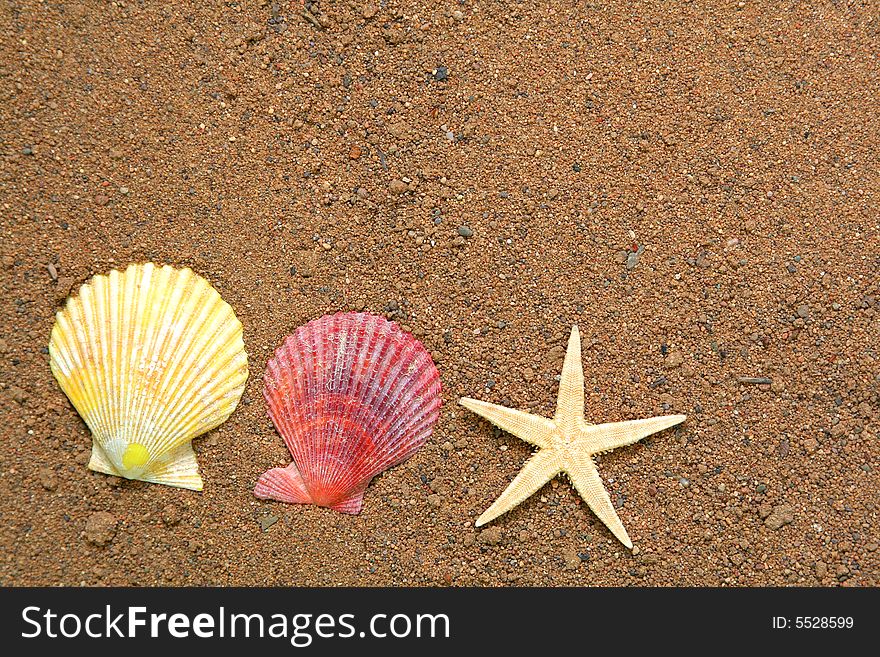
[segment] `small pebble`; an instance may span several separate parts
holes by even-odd
[[[502,529],[499,527],[491,527],[481,531],[479,537],[480,542],[487,545],[496,545],[500,543],[502,539]]]
[[[43,488],[50,491],[54,491],[57,486],[57,477],[54,470],[50,468],[41,468],[38,473],[38,481]]]
[[[262,532],[267,532],[271,526],[272,526],[279,520],[279,516],[275,515],[267,515],[259,519],[259,522]]]
[[[182,518],[182,514],[178,506],[171,504],[167,504],[162,511],[162,519],[165,524],[169,526],[173,526],[178,524]]]
[[[632,270],[638,265],[639,259],[644,247],[641,247],[637,252],[630,251],[627,256],[625,265],[627,270]]]
[[[13,400],[18,404],[23,405],[29,398],[29,393],[25,390],[17,386],[12,386],[8,389]]]
[[[90,515],[86,523],[85,532],[86,541],[99,547],[103,547],[107,545],[112,541],[116,534],[117,528],[117,519],[111,514],[107,512],[97,512]]]
[[[566,570],[575,570],[580,566],[583,560],[579,556],[577,550],[572,546],[567,547],[562,554]]]
[[[765,518],[764,523],[767,527],[774,530],[778,530],[785,525],[790,524],[794,519],[794,510],[790,505],[784,504],[780,504],[773,508],[768,516]]]

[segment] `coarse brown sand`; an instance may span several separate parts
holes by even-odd
[[[878,181],[880,177],[880,18],[871,3],[682,2],[674,3],[487,1],[264,2],[45,2],[23,0],[0,5],[0,197],[2,317],[0,328],[0,513],[0,585],[875,585],[879,582],[880,384]],[[191,267],[212,282],[241,318],[252,371],[242,403],[225,425],[194,442],[206,488],[201,493],[117,479],[86,470],[90,435],[49,372],[47,346],[55,310],[90,275],[146,260]],[[261,374],[273,350],[292,329],[324,313],[363,308],[393,318],[424,342],[442,371],[444,404],[434,436],[413,458],[372,482],[360,516],[256,500],[251,491],[259,473],[290,461],[261,398]],[[599,458],[598,467],[637,549],[626,551],[561,478],[483,529],[473,523],[522,467],[530,448],[456,405],[464,395],[551,415],[565,342],[575,322],[583,338],[588,421],[602,422],[686,412],[685,424]]]

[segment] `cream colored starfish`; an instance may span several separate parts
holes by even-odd
[[[592,459],[593,455],[634,443],[649,435],[680,423],[687,418],[683,415],[661,416],[647,419],[591,425],[584,420],[584,383],[579,332],[576,324],[572,329],[562,371],[556,412],[552,420],[501,406],[468,398],[461,398],[460,403],[504,430],[539,448],[503,493],[476,521],[476,526],[481,526],[514,508],[560,473],[566,473],[576,489],[590,508],[627,548],[633,548],[632,543],[613,506]]]

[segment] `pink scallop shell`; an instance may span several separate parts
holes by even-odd
[[[340,313],[311,321],[286,338],[266,367],[264,394],[272,421],[294,459],[286,468],[274,468],[261,475],[254,490],[256,497],[291,503],[306,503],[329,507],[344,513],[359,514],[367,485],[380,472],[407,459],[428,439],[439,416],[441,383],[432,358],[421,343],[395,323],[368,313]]]

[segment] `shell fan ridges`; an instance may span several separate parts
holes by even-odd
[[[249,372],[242,337],[242,327],[232,309],[206,280],[190,270],[150,264],[132,264],[124,271],[95,276],[57,313],[49,344],[50,366],[59,384],[92,432],[93,446],[89,469],[117,476],[197,490],[203,486],[190,441],[225,421],[238,404]]]
[[[266,367],[264,394],[272,420],[294,459],[287,468],[275,468],[262,475],[254,491],[259,498],[327,506],[347,514],[360,512],[364,490],[375,475],[411,456],[428,439],[439,416],[441,383],[436,367],[422,344],[392,321],[366,313],[339,313],[308,322],[286,338]]]

